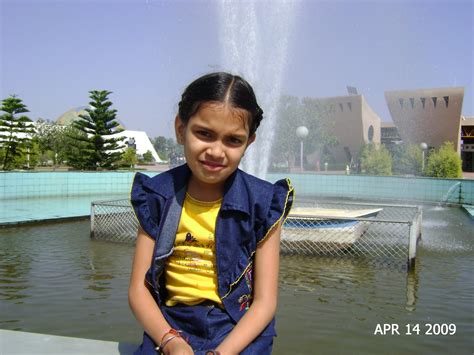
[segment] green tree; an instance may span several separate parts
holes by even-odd
[[[44,164],[49,160],[53,161],[54,166],[63,162],[66,158],[66,152],[67,148],[70,143],[66,134],[71,130],[67,127],[51,122],[42,120],[38,120],[36,124],[36,132],[33,137],[33,138],[38,144],[40,159]]]
[[[39,144],[33,139],[28,145],[25,151],[25,152],[26,153],[16,157],[14,164],[15,166],[20,167],[27,169],[31,169],[38,165],[40,157]]]
[[[153,158],[152,152],[148,150],[148,151],[143,154],[143,160],[145,163],[149,163],[153,162],[154,159]]]
[[[181,156],[184,154],[182,146],[178,145],[173,138],[167,138],[163,136],[158,136],[152,140],[153,145],[159,157],[165,160],[170,160],[172,156]]]
[[[333,115],[331,106],[324,103],[317,99],[309,98],[303,98],[302,102],[303,108],[303,116],[305,119],[305,126],[308,128],[309,134],[305,141],[305,149],[308,154],[317,153],[318,160],[321,162],[329,162],[333,160],[331,149],[339,144],[337,137],[333,133],[335,122],[330,118]]]
[[[25,150],[32,145],[30,135],[34,133],[34,128],[31,123],[32,121],[26,115],[16,116],[29,111],[26,106],[22,102],[22,100],[14,95],[11,96],[3,100],[0,109],[4,114],[0,116],[0,146],[3,151],[2,165],[4,170],[10,170],[17,166],[16,162],[21,161],[21,156],[25,154]]]
[[[393,167],[393,171],[395,174],[406,175],[422,175],[422,167],[423,151],[419,145],[410,144],[408,145],[399,145],[394,148],[392,152]]]
[[[88,138],[87,134],[83,132],[71,125],[64,130],[65,135],[64,140],[66,143],[64,147],[64,153],[65,159],[68,165],[76,169],[83,170],[91,169],[90,166],[90,162],[88,158],[88,155],[84,154],[90,147],[87,138]]]
[[[273,151],[272,160],[273,163],[285,162],[289,166],[296,160],[300,153],[300,141],[296,134],[296,129],[300,126],[306,126],[309,132],[308,136],[304,139],[304,150],[305,156],[311,154],[316,154],[321,162],[330,159],[330,148],[335,146],[339,143],[331,130],[333,122],[328,119],[328,107],[317,100],[309,98],[300,99],[293,96],[282,96],[279,103],[279,111],[277,129],[272,150]]]
[[[377,147],[374,143],[370,143],[365,145],[361,148],[360,157],[361,171],[363,174],[374,175],[392,175],[392,158],[389,152],[385,146],[381,145]]]
[[[88,103],[91,107],[84,110],[88,113],[80,115],[80,120],[74,121],[73,126],[82,133],[71,136],[75,142],[75,146],[80,152],[82,157],[74,156],[68,162],[76,168],[95,170],[98,168],[110,169],[115,167],[115,163],[121,159],[123,146],[124,137],[116,138],[112,135],[124,131],[119,128],[119,123],[115,120],[117,110],[109,108],[113,105],[107,98],[112,92],[104,90],[100,91],[94,90],[89,92],[92,101]]]
[[[132,168],[138,163],[138,159],[136,154],[136,150],[134,148],[130,147],[128,147],[122,155],[122,161],[121,159],[122,164],[127,166],[128,167]]]
[[[452,142],[444,142],[438,150],[430,152],[428,159],[427,165],[425,169],[425,176],[444,178],[462,178],[462,162],[460,157],[458,153],[454,150],[454,146]]]
[[[152,141],[153,145],[159,156],[165,160],[169,160],[169,151],[168,140],[166,137],[162,136],[157,136],[159,137],[155,137]]]

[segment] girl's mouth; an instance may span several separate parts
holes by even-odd
[[[202,164],[206,169],[214,171],[220,170],[224,168],[226,166],[224,165],[216,162],[208,161],[201,161]]]

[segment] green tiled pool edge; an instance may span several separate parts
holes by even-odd
[[[6,227],[22,223],[33,223],[52,220],[59,221],[66,218],[73,218],[90,216],[91,201],[128,198],[130,188],[135,172],[125,171],[122,172],[0,172],[0,226]],[[148,175],[155,175],[155,172]]]
[[[446,179],[415,177],[385,176],[345,175],[313,174],[269,174],[267,178],[270,182],[289,177],[295,187],[296,196],[303,196],[352,199],[400,201],[423,203],[436,203],[462,205],[474,205],[474,180],[466,179]]]

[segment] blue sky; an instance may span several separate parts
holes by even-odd
[[[192,79],[216,68],[224,69],[222,57],[222,18],[218,1],[97,0],[0,0],[1,47],[0,98],[16,93],[29,108],[31,119],[43,118],[54,120],[69,109],[87,104],[89,90],[106,89],[113,92],[110,98],[118,112],[118,117],[130,130],[145,130],[151,136],[173,136],[173,122],[181,92]],[[384,91],[458,86],[464,87],[465,93],[462,115],[474,116],[473,67],[473,0],[421,1],[382,0],[374,1],[329,1],[292,1],[294,7],[293,24],[289,31],[288,56],[282,80],[282,93],[303,97],[345,96],[347,85],[355,86],[378,115],[385,121],[391,120],[384,98]],[[260,40],[270,44],[278,41],[271,28],[263,28],[268,7],[279,6],[279,1],[258,1],[258,21],[262,22]]]

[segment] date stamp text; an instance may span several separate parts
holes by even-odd
[[[388,335],[395,336],[399,335],[414,336],[422,335],[429,336],[451,336],[456,334],[456,324],[452,323],[421,323],[408,324],[402,325],[394,323],[379,323],[376,325],[373,335]]]

